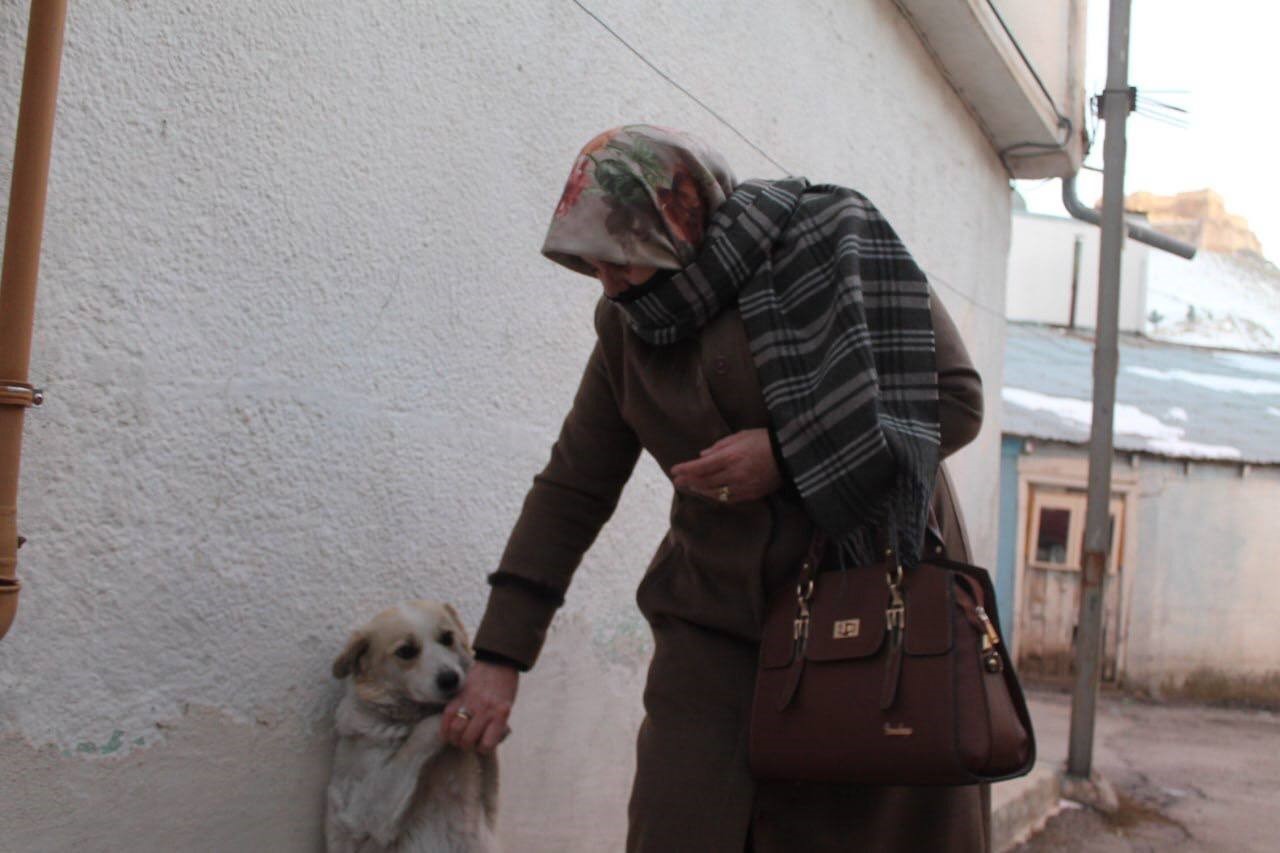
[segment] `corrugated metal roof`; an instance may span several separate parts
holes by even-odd
[[[1246,353],[1167,344],[1135,336],[1121,335],[1115,430],[1115,449],[1183,459],[1215,459],[1280,465],[1280,354]],[[1091,407],[1093,341],[1091,337],[1045,326],[1010,323],[1007,329],[1003,397],[1003,427],[1004,433],[1083,444],[1088,442]]]

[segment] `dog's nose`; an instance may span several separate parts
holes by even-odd
[[[456,689],[460,682],[460,678],[459,674],[456,670],[448,669],[438,673],[436,680],[437,686],[444,691],[452,691]]]

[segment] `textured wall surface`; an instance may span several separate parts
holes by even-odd
[[[542,466],[592,343],[593,283],[544,262],[536,251],[574,152],[600,129],[636,119],[686,128],[725,151],[741,176],[777,176],[780,171],[643,64],[571,2],[344,3],[267,0],[198,3],[122,0],[71,4],[52,169],[32,374],[49,401],[28,417],[20,511],[24,597],[13,631],[0,648],[0,781],[12,849],[310,849],[316,845],[328,753],[328,715],[337,689],[326,670],[349,628],[385,604],[413,595],[452,599],[472,623],[530,477]],[[589,6],[791,171],[858,187],[879,203],[929,273],[970,341],[988,387],[988,426],[954,463],[980,560],[994,561],[1001,335],[1010,192],[998,161],[891,2],[636,4],[599,0]],[[646,461],[583,567],[538,668],[525,678],[504,760],[504,832],[512,850],[613,850],[621,837],[649,634],[633,607],[632,590],[665,528],[669,485]],[[10,165],[27,10],[12,0],[0,6],[0,164]]]
[[[1125,660],[1125,681],[1154,689],[1176,685],[1199,668],[1236,678],[1280,673],[1280,594],[1274,578],[1275,553],[1280,552],[1280,528],[1275,523],[1280,485],[1280,467],[1254,467],[1242,478],[1239,465],[1193,464],[1188,471],[1181,463],[1143,459],[1138,510],[1139,564],[1133,579]]]

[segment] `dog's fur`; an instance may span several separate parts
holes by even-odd
[[[326,803],[326,840],[329,853],[419,853],[491,853],[498,849],[495,836],[498,779],[496,758],[454,748],[441,738],[441,711],[458,690],[474,658],[464,628],[452,606],[430,601],[412,601],[383,611],[354,633],[333,665],[333,675],[341,680],[351,676],[335,715],[337,743]]]

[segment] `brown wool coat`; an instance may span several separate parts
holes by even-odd
[[[985,851],[987,793],[978,787],[920,789],[755,783],[747,770],[745,740],[759,635],[767,597],[796,571],[813,528],[799,503],[781,493],[756,501],[725,504],[677,492],[673,497],[670,526],[638,587],[637,601],[654,632],[655,647],[644,695],[646,714],[637,742],[637,770],[631,798],[629,851],[935,850]],[[631,331],[618,307],[602,299],[595,314],[598,340],[549,463],[535,479],[501,560],[474,646],[532,667],[576,567],[612,512],[643,448],[667,471],[734,431],[770,426],[740,315],[728,309],[706,326],[698,338],[663,347],[649,346]],[[932,304],[937,342],[942,452],[946,456],[976,437],[982,418],[981,382],[950,318],[935,297]],[[968,560],[968,548],[946,474],[940,475],[933,508],[950,557]]]

